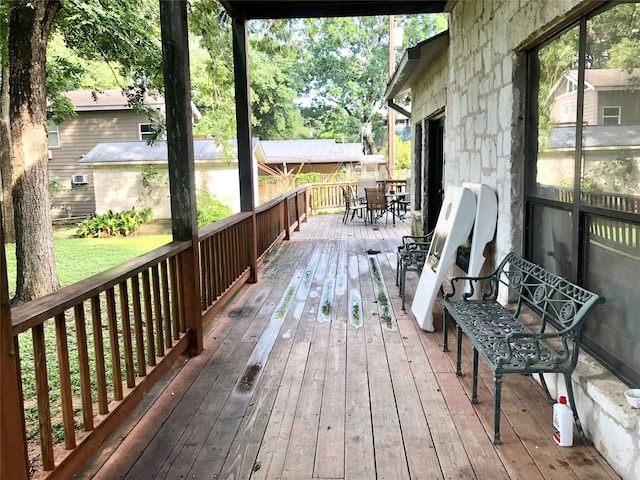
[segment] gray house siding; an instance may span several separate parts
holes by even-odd
[[[145,115],[137,113],[131,110],[104,110],[102,111],[85,111],[77,112],[77,117],[68,120],[58,126],[60,146],[50,148],[50,166],[49,171],[50,179],[57,178],[60,182],[63,190],[53,198],[52,207],[52,215],[54,219],[92,215],[96,209],[94,194],[94,185],[92,167],[78,163],[96,144],[106,141],[139,140],[139,123],[150,123]],[[73,185],[72,180],[72,175],[87,175],[87,185]]]

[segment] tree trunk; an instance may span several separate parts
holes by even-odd
[[[378,153],[378,149],[375,143],[373,136],[369,135],[364,135],[363,139],[371,155],[377,155]]]
[[[15,220],[17,271],[16,294],[12,303],[26,302],[52,292],[59,288],[53,245],[48,184],[48,153],[45,72],[47,42],[53,20],[62,5],[60,1],[50,0],[13,0],[11,4],[8,47],[10,63],[10,118],[14,177],[13,196]]]
[[[2,183],[2,211],[4,231],[4,241],[7,243],[15,243],[15,237],[14,214],[12,194],[13,177],[11,159],[11,141],[9,117],[9,67],[2,67],[0,74],[0,179]]]

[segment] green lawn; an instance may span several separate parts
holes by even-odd
[[[54,229],[54,245],[59,279],[61,286],[67,286],[94,275],[150,251],[171,241],[171,235],[145,235],[129,237],[99,238],[76,238],[72,235],[76,228],[61,227]],[[7,244],[6,249],[9,290],[10,296],[14,296],[16,275],[15,245]]]

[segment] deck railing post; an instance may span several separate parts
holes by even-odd
[[[174,240],[190,240],[192,244],[190,249],[182,253],[179,264],[180,268],[184,321],[190,335],[188,351],[193,355],[199,354],[203,348],[203,334],[199,266],[194,151],[192,128],[192,117],[187,16],[187,5],[185,0],[160,1],[160,14],[163,57],[163,72],[165,88],[166,123],[172,127],[167,129],[168,164],[170,187],[172,230]]]
[[[7,273],[1,211],[0,214],[0,393],[0,479],[25,480],[29,479],[24,416],[22,405],[22,390],[20,380],[16,342],[13,337],[11,313],[8,289]]]
[[[242,212],[253,212],[253,247],[249,263],[251,270],[248,282],[253,283],[258,282],[258,233],[255,206],[255,198],[254,191],[257,187],[254,181],[255,178],[251,124],[251,107],[249,81],[248,41],[247,25],[245,18],[233,18],[232,22],[234,79],[236,106],[237,146],[240,189],[240,206]]]

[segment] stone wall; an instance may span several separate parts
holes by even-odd
[[[495,189],[498,199],[498,218],[496,239],[489,257],[489,270],[511,250],[522,252],[524,239],[524,193],[525,159],[524,155],[526,51],[598,4],[575,0],[487,0],[483,1],[458,1],[450,14],[448,60],[434,60],[413,93],[412,124],[418,123],[441,108],[445,107],[445,166],[444,185],[460,185],[464,182],[485,183]],[[640,424],[637,413],[627,406],[623,394],[625,385],[586,354],[581,354],[581,361],[573,377],[578,407],[585,429],[608,462],[626,479],[640,478]],[[559,379],[548,377],[553,393],[562,388]],[[551,406],[548,419],[540,419],[551,423]]]

